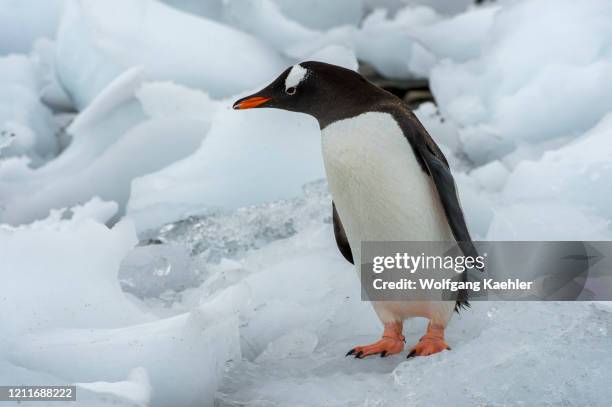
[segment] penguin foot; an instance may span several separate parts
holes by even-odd
[[[451,350],[450,346],[444,341],[444,327],[430,324],[425,335],[421,337],[418,343],[413,347],[411,349],[407,357],[408,358],[416,356],[427,356],[447,350]]]
[[[403,324],[402,322],[385,323],[385,328],[382,339],[372,344],[364,346],[357,346],[349,351],[346,356],[354,355],[358,360],[367,356],[378,354],[382,357],[384,357],[402,352],[404,348],[405,339],[402,334]]]

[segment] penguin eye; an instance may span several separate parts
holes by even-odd
[[[290,95],[294,95],[296,92],[296,87],[290,87],[286,89],[286,93]]]

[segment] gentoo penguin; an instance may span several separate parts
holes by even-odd
[[[357,72],[334,65],[310,61],[295,65],[287,69],[269,85],[260,91],[237,101],[233,109],[274,108],[311,115],[318,121],[322,134],[322,150],[329,188],[333,199],[332,205],[335,239],[342,255],[359,270],[361,241],[456,241],[465,256],[478,256],[467,228],[447,160],[431,137],[409,108],[402,100],[369,82]],[[384,326],[383,338],[372,344],[353,348],[347,353],[358,358],[378,354],[382,357],[400,352],[404,349],[403,320],[415,317],[429,318],[427,332],[409,352],[408,357],[430,355],[450,348],[444,340],[444,330],[454,311],[468,305],[466,297],[462,296],[455,301],[372,301],[373,307]]]

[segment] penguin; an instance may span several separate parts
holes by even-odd
[[[310,115],[317,120],[320,128],[323,159],[332,202],[333,229],[338,249],[346,260],[354,264],[359,275],[361,241],[431,241],[456,242],[465,256],[478,256],[469,233],[449,165],[443,153],[407,105],[401,99],[370,82],[357,72],[339,66],[308,60],[288,68],[275,80],[259,92],[240,99],[234,103],[233,109],[274,108]],[[445,341],[444,332],[454,312],[469,306],[466,293],[461,293],[455,301],[370,301],[384,327],[382,337],[372,344],[352,348],[347,354],[359,359],[372,355],[388,356],[402,352],[404,348],[403,322],[408,319],[422,317],[429,319],[426,332],[408,352],[408,357],[431,355],[451,348]]]

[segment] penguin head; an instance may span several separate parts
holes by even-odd
[[[300,63],[288,68],[266,87],[258,92],[238,100],[233,105],[233,109],[273,108],[308,114],[318,120],[321,128],[334,121],[344,118],[353,116],[366,110],[374,94],[380,94],[383,90],[370,83],[357,72],[338,66],[320,62],[310,61]]]

